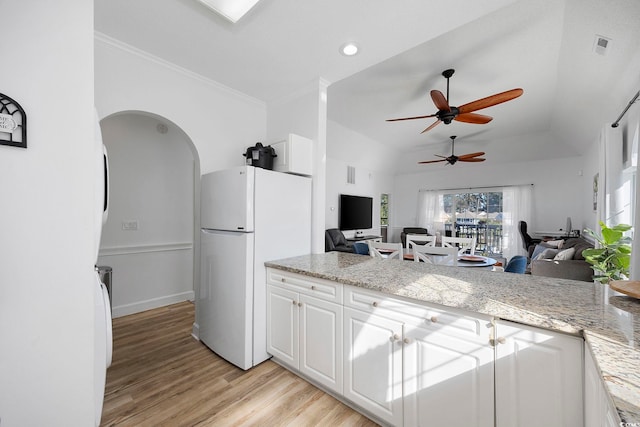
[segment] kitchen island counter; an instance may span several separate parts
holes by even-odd
[[[397,260],[381,260],[354,254],[331,252],[330,253],[301,256],[265,263],[269,267],[376,291],[391,295],[489,315],[498,318],[584,337],[602,374],[605,384],[623,422],[640,424],[640,301],[614,292],[600,284],[560,279],[441,266]]]

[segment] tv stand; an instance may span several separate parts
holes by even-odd
[[[382,236],[372,235],[366,235],[364,236],[359,236],[357,237],[355,236],[347,239],[348,242],[364,242],[369,241],[382,242]]]

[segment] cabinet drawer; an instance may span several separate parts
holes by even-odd
[[[280,286],[300,293],[313,296],[317,298],[337,303],[342,303],[342,285],[337,283],[321,279],[314,278],[307,276],[276,269],[269,268],[267,271],[267,283]]]
[[[344,305],[399,320],[410,325],[431,329],[435,329],[444,332],[465,335],[479,336],[486,335],[491,326],[491,316],[471,316],[461,311],[437,308],[425,303],[413,303],[371,291],[363,290],[349,286],[344,286]]]

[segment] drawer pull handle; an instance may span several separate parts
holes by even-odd
[[[281,282],[285,282],[287,280],[283,277],[279,280],[281,280]]]
[[[311,287],[311,290],[316,290],[316,288],[313,284]]]
[[[436,316],[432,316],[430,319],[431,322],[433,323],[437,323],[438,321],[438,317]]]
[[[378,302],[375,302],[375,300],[372,304],[373,307],[378,307]]]

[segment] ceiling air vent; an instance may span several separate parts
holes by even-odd
[[[603,36],[597,35],[595,37],[594,44],[593,48],[594,52],[600,55],[605,56],[610,49],[611,39]]]

